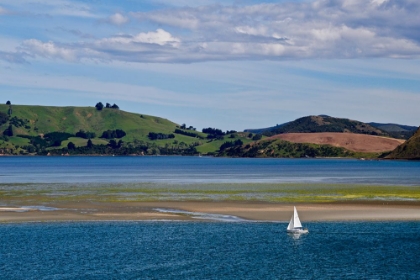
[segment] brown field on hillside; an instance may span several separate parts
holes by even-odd
[[[333,133],[328,132],[324,133],[289,133],[276,135],[269,138],[270,139],[280,139],[295,143],[302,143],[325,144],[337,147],[341,147],[356,152],[372,152],[376,153],[390,151],[394,150],[396,147],[405,142],[405,140],[370,135],[349,133]]]

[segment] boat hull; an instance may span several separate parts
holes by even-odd
[[[308,229],[291,229],[286,231],[288,232],[286,233],[299,234],[309,233]]]

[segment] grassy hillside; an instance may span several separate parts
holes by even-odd
[[[15,117],[23,122],[22,125],[14,126],[14,135],[28,135],[35,136],[55,131],[74,134],[80,130],[95,132],[99,137],[104,130],[112,129],[110,130],[121,129],[128,133],[124,140],[131,141],[135,139],[142,140],[147,140],[147,136],[149,132],[172,133],[178,124],[162,118],[152,116],[135,114],[116,109],[106,108],[100,111],[93,107],[60,107],[40,106],[12,105],[12,113],[11,117]],[[10,107],[6,105],[0,105],[0,112],[6,113]],[[0,126],[0,131],[4,131],[9,124],[4,124]]]
[[[412,137],[403,144],[399,146],[387,156],[386,157],[386,158],[391,159],[420,159],[420,128],[419,128]]]
[[[330,145],[325,145],[305,143],[293,143],[279,139],[268,138],[263,140],[226,149],[221,154],[225,156],[238,157],[255,157],[264,158],[268,157],[283,158],[293,158],[316,157],[337,157],[360,158],[377,158],[381,153],[367,153],[351,151],[341,147],[334,147]]]
[[[381,130],[363,122],[340,118],[336,118],[327,116],[307,116],[285,124],[281,126],[268,131],[263,132],[265,135],[270,136],[277,134],[290,133],[303,133],[326,132],[348,132],[353,133],[374,135],[385,136],[390,136],[385,131]]]
[[[241,139],[245,142],[251,141],[245,134],[233,133],[215,136],[193,130],[179,125],[166,119],[148,115],[132,113],[117,109],[105,108],[98,110],[94,107],[62,107],[15,105],[11,106],[0,104],[0,153],[11,154],[24,154],[28,153],[39,154],[60,154],[64,153],[99,154],[188,154],[207,153],[214,154],[224,142],[234,139]],[[111,139],[100,138],[103,132],[109,130],[122,130],[126,134],[122,137]],[[89,144],[87,139],[75,136],[80,130],[95,134],[95,137],[90,137],[92,146],[86,148]],[[149,132],[160,134],[158,139],[149,139]],[[74,145],[70,151],[66,150],[70,144]],[[7,133],[11,127],[12,133]],[[56,133],[53,137],[50,133]],[[115,142],[111,146],[111,140]]]

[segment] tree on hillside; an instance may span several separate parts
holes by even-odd
[[[125,136],[126,136],[126,134],[123,130],[117,129],[115,130],[108,130],[103,132],[101,137],[100,138],[110,139],[115,138],[121,138]]]
[[[74,143],[73,142],[69,142],[67,145],[67,148],[70,150],[74,150],[76,147]]]
[[[52,144],[52,146],[57,147],[61,146],[61,142],[63,142],[59,139],[58,139],[54,140],[54,142]]]
[[[113,139],[111,139],[108,144],[111,148],[115,149],[117,146],[117,144],[115,140]]]
[[[95,106],[98,111],[101,111],[103,109],[104,105],[103,106],[102,102],[98,102]]]
[[[0,125],[7,123],[9,119],[8,115],[2,112],[0,112]]]
[[[106,103],[106,108],[111,108],[111,107],[110,103]]]
[[[7,100],[6,105],[11,105],[11,103],[12,102],[8,101]]]
[[[12,125],[9,125],[7,129],[4,130],[3,135],[8,136],[13,136],[13,130]]]
[[[93,132],[86,131],[85,133],[85,131],[80,129],[79,132],[76,133],[76,137],[84,138],[85,139],[89,139],[97,137],[95,136],[97,135]]]
[[[87,143],[87,147],[90,148],[94,147],[93,146],[93,144],[91,140],[91,139],[88,139]]]
[[[115,109],[119,109],[119,106],[114,103],[111,107],[111,108]]]

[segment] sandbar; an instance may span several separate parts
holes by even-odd
[[[302,222],[329,221],[420,221],[420,204],[416,202],[411,203],[393,202],[374,202],[328,203],[304,203],[298,204],[261,202],[215,201],[157,201],[155,202],[69,202],[36,206],[14,205],[0,206],[0,223],[31,222],[89,221],[212,221],[206,218],[205,214],[216,215],[225,215],[239,219],[231,221],[255,221],[288,222],[293,211],[293,206],[297,207]]]

